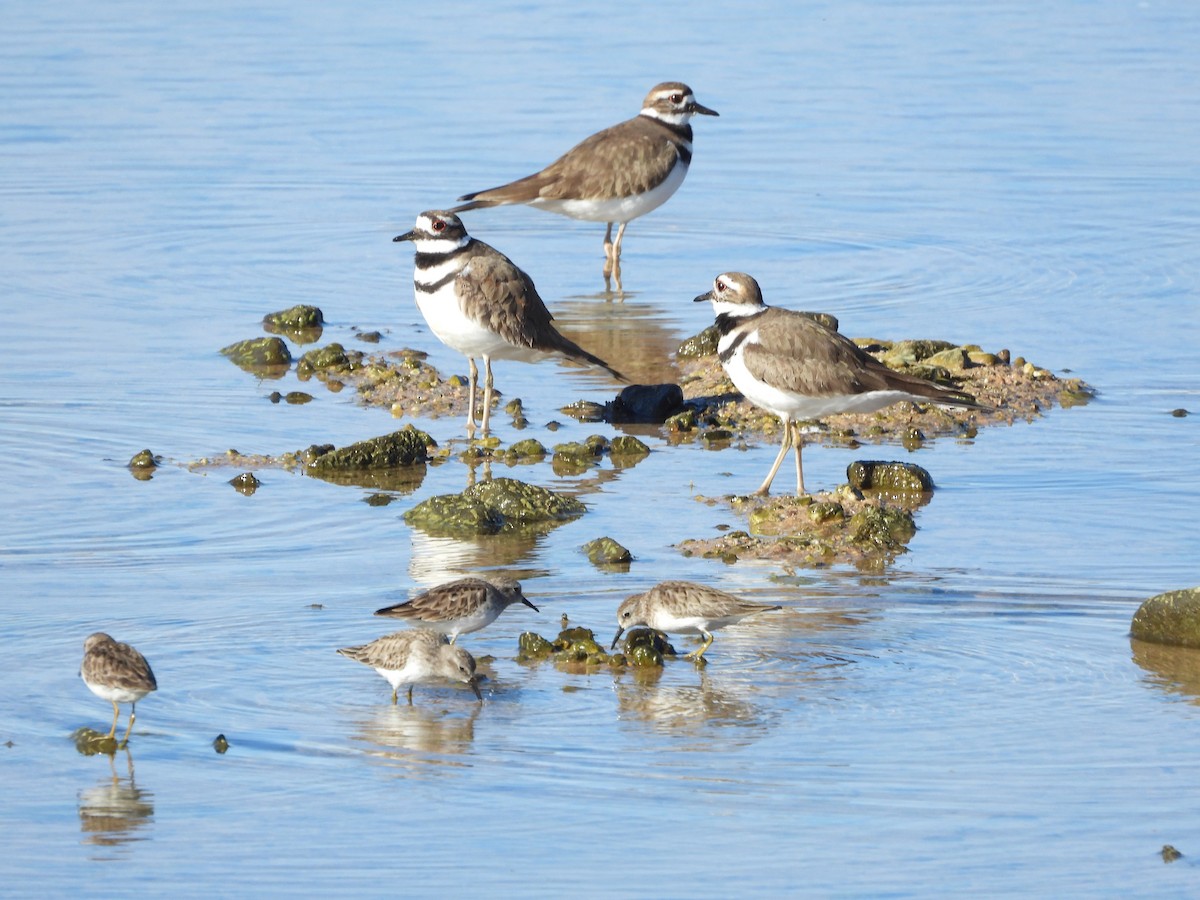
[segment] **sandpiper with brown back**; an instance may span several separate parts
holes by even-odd
[[[704,643],[698,648],[684,656],[689,659],[701,660],[713,641],[712,631],[734,624],[752,614],[781,609],[779,605],[768,605],[751,602],[726,592],[693,582],[673,580],[661,582],[646,592],[628,597],[620,605],[617,612],[618,630],[611,644],[614,649],[624,630],[638,626],[644,626],[658,631],[701,635]]]
[[[447,635],[453,644],[458,635],[477,631],[492,623],[511,605],[520,603],[538,612],[538,608],[525,597],[519,582],[509,578],[498,577],[491,580],[467,577],[433,587],[405,602],[377,610],[375,616],[403,619],[421,627]]]
[[[127,730],[120,744],[126,745],[135,720],[136,702],[157,689],[157,682],[151,667],[143,655],[128,644],[116,641],[106,633],[98,632],[89,636],[84,643],[84,654],[79,673],[86,686],[96,695],[113,703],[114,716],[108,738],[114,738],[119,716],[119,703],[130,703],[131,707]]]

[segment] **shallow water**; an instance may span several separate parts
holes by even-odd
[[[1128,619],[1146,595],[1197,583],[1198,417],[1171,418],[1172,408],[1196,409],[1200,201],[1200,18],[1188,3],[990,4],[651,4],[586,18],[570,5],[343,9],[322,5],[33,4],[17,0],[0,35],[0,228],[5,364],[0,373],[0,459],[6,488],[0,554],[10,678],[0,697],[4,893],[249,891],[562,894],[1114,894],[1195,895],[1200,838],[1196,747],[1200,682],[1190,654],[1130,644]],[[262,314],[301,302],[320,305],[330,322],[322,338],[365,349],[355,329],[383,330],[382,349],[418,346],[446,373],[466,366],[429,336],[411,300],[411,252],[390,242],[422,210],[530,171],[597,127],[632,115],[646,89],[666,77],[686,80],[721,117],[696,121],[696,160],[681,192],[626,233],[623,303],[600,297],[600,228],[521,208],[474,212],[466,225],[530,271],[566,332],[640,381],[671,376],[670,351],[711,317],[693,298],[727,268],[754,273],[771,303],[835,313],[848,334],[975,341],[1084,378],[1101,392],[1090,405],[925,448],[808,449],[807,477],[832,487],[857,455],[913,458],[939,483],[909,553],[883,574],[687,560],[672,545],[745,523],[730,510],[695,500],[755,487],[776,452],[769,443],[715,452],[640,432],[656,451],[635,467],[560,478],[545,464],[492,471],[581,494],[589,514],[535,539],[446,541],[407,528],[401,513],[426,496],[460,490],[472,475],[460,461],[429,467],[421,484],[384,507],[363,502],[371,492],[268,469],[251,498],[226,484],[236,471],[189,472],[182,463],[231,448],[264,454],[376,436],[397,422],[312,382],[254,380],[215,351],[259,332]],[[608,639],[619,599],[670,576],[703,580],[785,609],[718,634],[706,669],[676,662],[656,678],[574,674],[512,661],[521,630],[553,634],[563,613]],[[519,575],[541,613],[516,608],[463,644],[490,661],[486,704],[453,687],[418,688],[415,707],[391,707],[385,682],[332,652],[387,630],[369,612],[456,573],[495,569]],[[107,723],[109,712],[76,678],[83,637],[101,627],[147,653],[162,688],[143,702],[128,755],[81,757],[70,734]],[[561,442],[612,428],[574,423],[558,407],[614,393],[607,377],[567,367],[497,364],[498,388],[524,401],[532,427],[517,433],[498,415],[499,436]],[[596,571],[578,548],[608,533],[637,557],[626,574]],[[174,462],[139,482],[125,465],[144,446]],[[419,420],[444,445],[460,437],[460,420]],[[308,405],[270,404],[270,392],[310,390]],[[1164,866],[1163,843],[1186,855]]]

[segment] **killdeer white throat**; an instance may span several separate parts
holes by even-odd
[[[697,114],[715,116],[719,113],[697,103],[690,87],[678,82],[664,82],[654,87],[646,97],[639,115],[589,136],[540,172],[495,188],[464,195],[458,199],[467,202],[451,209],[455,212],[508,204],[525,204],[580,220],[606,222],[604,275],[606,279],[615,274],[619,287],[620,275],[619,262],[622,237],[629,222],[656,209],[674,194],[685,178],[692,156],[691,118]],[[615,240],[611,237],[613,223],[619,224]]]
[[[414,278],[415,299],[419,310],[438,339],[469,358],[468,432],[475,431],[475,400],[478,376],[475,358],[482,357],[485,370],[485,387],[480,429],[487,435],[493,388],[492,359],[507,359],[531,362],[553,355],[600,366],[622,381],[626,379],[615,370],[559,333],[531,278],[500,252],[485,243],[470,237],[456,214],[442,211],[425,211],[418,216],[413,230],[395,237],[393,241],[412,241],[416,247]]]
[[[875,359],[847,338],[799,312],[765,305],[757,280],[744,273],[730,272],[717,276],[711,291],[696,297],[695,301],[711,301],[716,315],[719,358],[737,389],[752,403],[779,416],[784,424],[782,447],[758,493],[765,496],[790,446],[795,448],[798,496],[805,494],[801,457],[802,441],[797,422],[843,412],[873,412],[903,400],[984,410],[971,396],[892,369]]]

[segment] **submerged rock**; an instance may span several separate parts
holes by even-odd
[[[627,564],[633,559],[629,550],[610,537],[602,537],[588,542],[581,547],[591,563],[596,566]]]
[[[245,496],[252,496],[261,485],[261,481],[251,472],[244,472],[233,478],[229,482],[237,491]]]
[[[265,377],[280,378],[288,369],[293,359],[285,341],[277,336],[269,338],[258,338],[237,342],[222,348],[220,352],[245,371]]]
[[[263,329],[272,334],[284,334],[299,343],[310,343],[320,338],[324,321],[322,312],[318,307],[307,305],[297,305],[288,309],[267,314],[263,319]]]
[[[1143,602],[1132,617],[1130,637],[1149,642],[1200,649],[1200,587],[1170,591],[1154,596]]]
[[[428,449],[437,444],[429,435],[411,425],[397,431],[330,451],[316,457],[310,464],[310,469],[317,474],[338,470],[352,470],[392,468],[423,463],[428,459]]]
[[[158,467],[158,461],[150,449],[144,449],[133,456],[127,466],[133,470],[152,470]]]

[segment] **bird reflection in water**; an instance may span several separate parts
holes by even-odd
[[[761,730],[767,725],[767,717],[761,709],[746,699],[744,686],[737,690],[720,687],[705,668],[693,669],[698,679],[680,683],[663,683],[664,670],[658,667],[637,671],[634,679],[618,681],[615,686],[620,714],[624,718],[634,718],[673,732],[703,732],[714,726],[728,726]]]
[[[485,704],[471,703],[464,709],[451,710],[430,705],[382,705],[372,708],[368,717],[355,721],[352,740],[361,744],[364,755],[388,765],[429,771],[437,767],[460,767],[468,764],[461,758],[468,752],[474,740],[475,723]]]
[[[93,787],[81,789],[78,795],[78,809],[83,844],[119,851],[132,843],[148,839],[150,835],[148,830],[153,823],[154,805],[152,792],[138,787],[135,781],[134,762],[126,746],[121,751],[125,757],[125,776],[118,773],[115,747],[112,752],[80,749],[85,755],[94,755],[99,752],[109,756],[110,772]],[[120,855],[99,854],[96,858],[115,858]],[[78,732],[76,738],[77,748],[81,747]],[[96,747],[95,743],[85,744],[84,747]]]

